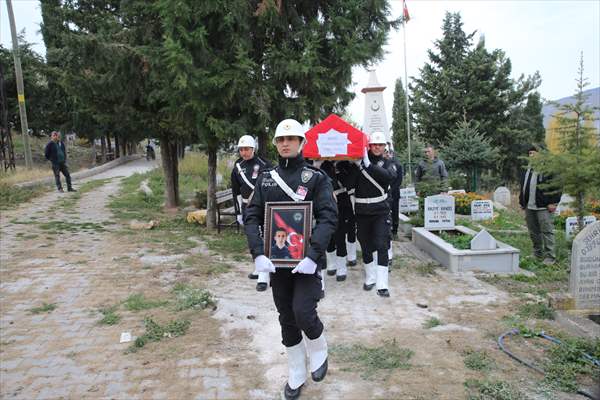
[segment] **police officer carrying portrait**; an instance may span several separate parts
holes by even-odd
[[[254,138],[249,135],[243,135],[239,140],[237,146],[239,157],[235,163],[231,173],[231,185],[237,222],[243,226],[243,218],[248,200],[254,188],[259,175],[264,169],[271,167],[270,163],[255,154],[256,144]],[[255,271],[247,276],[251,279],[259,279],[256,288],[257,291],[265,291],[269,283],[269,274]]]
[[[307,378],[306,360],[307,356],[313,381],[321,381],[327,373],[327,344],[324,334],[324,327],[317,313],[317,306],[321,293],[321,279],[320,270],[324,266],[326,249],[331,236],[336,229],[337,213],[331,180],[321,171],[307,164],[301,153],[305,140],[304,130],[298,120],[286,119],[278,124],[273,141],[279,155],[279,164],[272,169],[263,171],[259,176],[247,207],[244,222],[245,231],[257,271],[271,273],[271,284],[274,302],[278,311],[283,344],[286,348],[288,360],[288,379],[284,389],[285,399],[295,399],[299,397],[301,389]],[[305,257],[293,269],[277,267],[264,254],[264,245],[263,228],[266,202],[291,201],[312,201],[313,227]]]
[[[397,174],[391,162],[383,157],[387,140],[383,132],[375,132],[370,136],[369,149],[365,154],[363,159],[355,162],[358,167],[354,177],[355,197],[355,210],[358,240],[361,246],[363,262],[365,267],[365,282],[363,286],[363,290],[371,290],[376,284],[378,296],[389,297],[388,278],[389,271],[388,262],[388,250],[390,242],[391,223],[390,216],[390,204],[388,200],[389,185],[396,179]],[[373,258],[375,252],[377,260]]]

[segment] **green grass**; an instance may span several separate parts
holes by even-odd
[[[518,313],[519,317],[527,319],[528,318],[543,319],[550,320],[554,320],[555,316],[555,311],[544,303],[527,303],[520,306]]]
[[[455,234],[448,233],[447,231],[439,231],[438,236],[450,244],[457,249],[461,250],[470,249],[470,243],[473,237],[473,236],[466,234],[459,233]]]
[[[137,293],[129,296],[123,303],[125,308],[129,311],[140,311],[149,309],[163,306],[169,303],[168,301],[162,300],[153,300],[147,299],[142,293]]]
[[[520,392],[509,383],[502,381],[468,379],[464,384],[467,389],[468,395],[468,400],[523,400],[526,398]]]
[[[184,284],[179,283],[174,286],[173,291],[176,297],[175,307],[177,311],[180,311],[192,308],[197,309],[204,309],[209,307],[214,308],[216,307],[216,301],[213,295],[207,290],[196,288],[194,288]]]
[[[490,371],[494,366],[494,362],[492,358],[488,355],[486,351],[467,350],[463,353],[464,359],[463,359],[465,367],[472,370],[481,371]]]
[[[44,302],[42,306],[32,308],[28,310],[31,314],[34,314],[49,313],[56,309],[57,307],[56,303],[46,303]]]
[[[248,245],[246,236],[242,233],[238,233],[230,230],[223,231],[219,234],[211,233],[204,229],[202,237],[207,241],[207,247],[211,250],[224,255],[227,255],[233,258],[237,261],[250,260],[248,253]]]
[[[38,227],[42,230],[49,234],[61,234],[67,232],[74,233],[84,231],[89,233],[92,232],[102,232],[106,231],[104,223],[84,222],[72,222],[56,220],[40,223]]]
[[[112,178],[107,178],[105,179],[98,179],[89,181],[82,184],[77,188],[77,192],[71,193],[67,196],[63,198],[58,202],[58,206],[64,210],[68,210],[72,209],[85,193],[89,192],[106,184],[112,180]]]
[[[433,328],[437,326],[443,325],[443,322],[439,319],[435,317],[432,317],[428,319],[422,324],[422,327],[425,329],[429,329]]]
[[[0,182],[0,210],[6,210],[14,208],[35,198],[38,197],[47,191],[47,188],[40,186],[32,188],[21,188],[8,184],[4,182]]]
[[[143,335],[139,336],[129,348],[128,352],[135,352],[151,342],[160,341],[165,338],[171,338],[181,336],[185,334],[191,325],[190,321],[186,320],[174,320],[165,325],[161,325],[148,316],[144,321],[146,331]]]
[[[420,263],[414,267],[414,269],[417,273],[418,275],[426,277],[427,276],[437,275],[436,269],[437,267],[438,269],[438,264],[431,262],[427,263]]]
[[[410,360],[414,353],[412,350],[400,347],[395,340],[386,340],[381,346],[375,347],[368,347],[361,344],[343,345],[336,345],[331,348],[331,352],[332,358],[344,364],[348,364],[347,368],[341,370],[350,371],[357,371],[361,372],[361,376],[366,379],[377,375],[378,378],[385,378],[385,376],[380,375],[379,372],[387,371],[388,372],[398,369],[406,370],[411,368]]]
[[[162,205],[164,202],[164,179],[160,170],[156,169],[143,174],[135,174],[122,180],[121,186],[118,195],[113,197],[109,203],[109,207],[118,219],[125,220],[134,219],[145,220],[154,219],[154,216],[162,212]],[[152,195],[147,195],[139,190],[141,182],[148,179],[148,185],[152,191]]]
[[[102,325],[114,325],[120,322],[121,318],[116,312],[118,305],[102,308],[99,310],[103,317],[98,323]]]

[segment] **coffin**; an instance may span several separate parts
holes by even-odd
[[[313,127],[305,133],[306,139],[306,143],[303,150],[303,154],[305,158],[314,159],[339,160],[351,160],[363,158],[365,148],[368,144],[368,138],[366,134],[353,126],[335,114],[331,114],[321,122]]]

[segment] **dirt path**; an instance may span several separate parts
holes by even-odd
[[[199,245],[182,255],[159,243],[142,247],[130,237],[124,237],[106,206],[110,196],[117,193],[121,177],[147,170],[150,166],[144,159],[117,168],[92,179],[110,179],[107,183],[85,194],[68,209],[52,206],[71,194],[50,193],[1,216],[2,251],[0,255],[1,297],[0,397],[20,399],[88,398],[143,399],[252,399],[279,398],[286,376],[286,361],[270,291],[258,294],[246,276],[252,265],[248,262],[236,263],[231,271],[208,280],[182,268],[179,262],[190,255],[204,262],[218,262],[220,257],[207,249],[199,238],[191,238]],[[324,383],[307,382],[303,398],[352,399],[383,398],[414,399],[465,399],[464,380],[483,377],[481,373],[464,368],[464,349],[487,350],[496,361],[495,377],[533,385],[537,377],[501,355],[494,344],[501,318],[509,311],[511,301],[507,294],[468,275],[455,277],[439,269],[418,273],[424,263],[409,253],[410,243],[396,243],[396,267],[390,278],[392,298],[384,299],[361,289],[362,271],[357,267],[350,269],[347,281],[341,283],[326,277],[326,298],[318,305],[330,346],[347,346],[357,343],[378,347],[387,338],[414,352],[410,368],[365,377],[363,372],[331,357],[330,372]],[[158,298],[169,298],[173,284],[182,280],[207,286],[219,299],[216,311],[187,311],[176,313],[167,307],[138,312],[121,312],[122,320],[114,326],[99,325],[100,308],[117,304],[135,292]],[[118,343],[122,331],[138,336],[144,332],[143,316],[166,322],[180,316],[192,322],[186,335],[151,344],[135,353],[125,353],[130,343]],[[45,303],[57,305],[53,311],[35,314],[29,310]],[[435,316],[445,324],[424,330],[423,323]],[[70,224],[70,229],[59,234],[51,228],[61,221]]]

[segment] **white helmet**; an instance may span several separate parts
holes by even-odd
[[[237,146],[238,148],[243,147],[249,147],[254,148],[256,147],[254,138],[252,136],[248,135],[243,135],[239,140]]]
[[[301,144],[305,141],[304,129],[301,124],[297,121],[293,119],[285,119],[278,124],[276,128],[274,136],[272,142],[275,146],[277,137],[290,136],[297,136],[301,138]]]
[[[369,140],[369,144],[387,144],[386,138],[384,133],[382,132],[373,132],[370,136]]]

